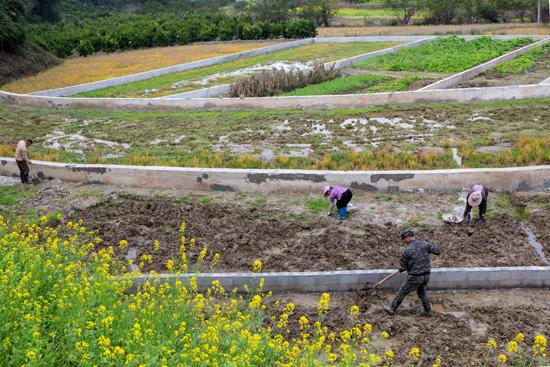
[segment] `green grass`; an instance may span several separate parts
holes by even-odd
[[[323,211],[327,211],[329,207],[329,201],[323,198],[318,198],[320,199],[311,199],[306,201],[306,206],[309,211],[313,213],[319,213]]]
[[[203,204],[209,204],[213,202],[213,198],[209,196],[203,196],[199,198],[198,201]]]
[[[382,106],[352,109],[229,111],[113,111],[65,109],[40,110],[0,107],[0,143],[12,149],[0,156],[12,156],[14,143],[30,131],[37,144],[30,149],[30,158],[35,160],[48,158],[34,154],[45,138],[53,129],[68,132],[78,132],[90,139],[105,139],[131,144],[122,157],[110,158],[103,155],[114,150],[94,144],[84,148],[83,162],[91,163],[242,168],[327,169],[408,169],[454,168],[455,164],[450,155],[447,142],[469,142],[457,145],[466,167],[518,166],[549,163],[550,121],[547,117],[550,99],[541,99],[460,104],[452,103]],[[376,117],[407,119],[414,116],[454,125],[454,129],[440,128],[433,131],[421,127],[413,133],[422,135],[422,141],[409,139],[410,131],[387,125],[375,124],[377,131],[373,134],[366,124],[364,132],[341,127],[345,119],[362,119]],[[475,146],[488,145],[502,141],[518,142],[509,153],[495,154],[475,152]],[[248,145],[253,152],[243,155],[233,153],[222,145],[220,150],[213,149],[223,135],[233,143]],[[311,153],[306,157],[288,157],[283,154],[289,150],[286,143],[311,144]],[[446,148],[445,155],[421,159],[413,150],[423,146],[440,146]],[[360,145],[373,137],[381,140],[379,147],[363,145],[366,151],[358,153],[350,150],[346,140]],[[332,134],[329,138],[316,134],[309,134],[313,124],[323,124]],[[275,159],[271,161],[260,160],[260,153],[267,148],[274,150]],[[492,121],[468,121],[473,112],[492,117]],[[293,129],[284,132],[276,129],[286,120]],[[80,156],[64,156],[62,162],[80,162]],[[174,138],[182,135],[186,137],[178,144],[174,143]],[[162,139],[163,143],[151,145],[151,140]],[[522,133],[530,139],[518,139]]]
[[[453,36],[423,44],[417,47],[402,49],[394,53],[365,60],[357,64],[356,67],[373,70],[409,71],[430,72],[459,72],[504,54],[531,42],[530,38],[522,38],[511,40],[499,40],[483,37],[469,41]]]
[[[496,72],[503,74],[521,74],[527,71],[532,68],[535,62],[544,58],[550,58],[550,44],[546,44],[545,46],[535,48],[523,55],[512,60],[506,62],[496,67]]]
[[[22,186],[18,184],[16,185],[0,185],[0,215],[6,216],[11,218],[15,215],[13,211],[16,207],[24,205],[28,198],[38,191],[35,186]]]
[[[358,75],[353,75],[328,81],[298,89],[292,92],[282,94],[285,96],[296,96],[319,95],[328,95],[345,94],[359,89],[368,87],[372,85],[390,79],[387,76],[371,74],[360,74]]]
[[[310,61],[323,62],[333,61],[398,45],[400,43],[390,43],[376,42],[368,43],[355,42],[351,43],[336,43],[314,44],[236,60],[211,66],[162,76],[124,85],[83,93],[74,97],[155,97],[204,88],[209,86],[228,83],[239,77],[231,77],[221,78],[207,84],[192,84],[176,88],[171,87],[174,83],[182,81],[197,81],[203,78],[219,73],[235,71],[256,65],[268,65],[277,61],[296,62],[301,62],[305,63]],[[158,89],[155,93],[143,94],[147,90]]]
[[[403,77],[405,78],[396,79],[388,81],[383,83],[377,84],[365,89],[358,92],[359,93],[369,93],[390,92],[401,91],[406,90],[409,85],[418,80],[420,80],[423,78],[415,77]]]

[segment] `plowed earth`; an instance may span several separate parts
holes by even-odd
[[[185,233],[186,239],[195,238],[197,243],[195,249],[190,251],[191,260],[203,246],[209,247],[207,259],[217,252],[221,254],[221,262],[209,271],[247,271],[255,259],[262,259],[265,271],[318,271],[384,268],[397,268],[401,246],[399,236],[402,226],[389,223],[382,225],[360,222],[338,224],[336,220],[321,215],[313,221],[303,221],[299,218],[287,218],[284,212],[266,207],[256,208],[243,208],[232,204],[204,203],[193,200],[178,202],[161,198],[135,196],[111,199],[74,213],[75,218],[83,219],[89,228],[98,229],[106,244],[115,245],[122,239],[127,239],[130,248],[135,248],[138,257],[144,253],[152,253],[153,240],[160,240],[160,250],[153,254],[153,263],[146,266],[145,270],[164,271],[167,259],[178,257],[180,238],[179,227],[182,222],[188,223]],[[514,266],[541,265],[540,259],[529,245],[518,221],[505,214],[498,216],[486,224],[456,225],[441,224],[433,225],[422,224],[415,227],[419,237],[442,247],[444,254],[431,260],[434,267]],[[542,211],[540,221],[548,220],[548,212]]]

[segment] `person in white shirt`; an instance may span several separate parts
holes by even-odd
[[[22,184],[29,184],[29,173],[32,166],[32,163],[28,157],[28,152],[27,150],[34,142],[30,139],[25,140],[20,140],[17,144],[15,155],[15,159],[17,164],[20,171],[20,176]]]

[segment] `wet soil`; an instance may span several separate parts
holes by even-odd
[[[136,248],[138,256],[152,252],[152,244],[155,239],[160,241],[160,250],[154,254],[154,262],[144,270],[165,271],[164,265],[168,259],[177,257],[180,239],[179,227],[182,222],[187,222],[186,239],[195,238],[198,245],[190,254],[191,260],[203,246],[207,246],[210,256],[217,252],[221,253],[221,262],[209,271],[249,271],[254,260],[262,259],[265,271],[318,271],[377,268],[397,268],[401,245],[399,234],[405,225],[389,222],[385,224],[351,221],[342,223],[321,213],[311,218],[290,215],[286,212],[269,206],[243,207],[233,203],[207,203],[194,199],[183,201],[165,198],[122,195],[118,197],[112,196],[107,200],[83,209],[77,209],[72,213],[75,218],[83,219],[89,227],[99,230],[102,237],[107,244],[116,244],[122,239],[126,239],[131,247]],[[526,235],[521,229],[519,222],[505,213],[485,224],[457,225],[439,224],[419,224],[415,226],[419,238],[441,246],[444,254],[431,260],[434,267],[514,266],[541,265],[540,259],[528,244]],[[548,213],[543,214],[543,219],[548,217]]]
[[[550,290],[507,290],[503,291],[449,292],[431,292],[430,298],[435,314],[430,318],[420,316],[421,305],[416,296],[408,295],[395,316],[389,316],[383,310],[383,305],[388,303],[393,299],[394,293],[375,293],[366,298],[350,293],[331,293],[330,307],[324,323],[335,331],[354,326],[356,322],[348,315],[351,305],[360,305],[359,323],[372,323],[374,332],[371,341],[385,350],[384,345],[389,345],[396,353],[397,361],[396,365],[405,365],[406,354],[414,345],[422,350],[422,365],[430,366],[440,355],[444,366],[476,366],[482,364],[482,357],[488,338],[495,338],[502,352],[504,343],[514,338],[517,333],[522,332],[526,337],[524,346],[529,350],[535,335],[540,334],[548,335],[550,331],[550,310],[547,306],[550,295]],[[317,319],[317,306],[321,294],[279,294],[274,297],[282,302],[280,307],[291,301],[297,306],[289,322],[294,334],[299,335],[298,319],[302,315],[307,315],[312,322]],[[382,331],[388,332],[391,336],[386,344],[376,341]],[[496,354],[491,357],[491,365],[496,365]]]

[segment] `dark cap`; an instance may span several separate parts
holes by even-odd
[[[407,237],[413,237],[414,235],[414,234],[413,230],[409,229],[405,229],[401,234],[401,239],[403,240]]]

